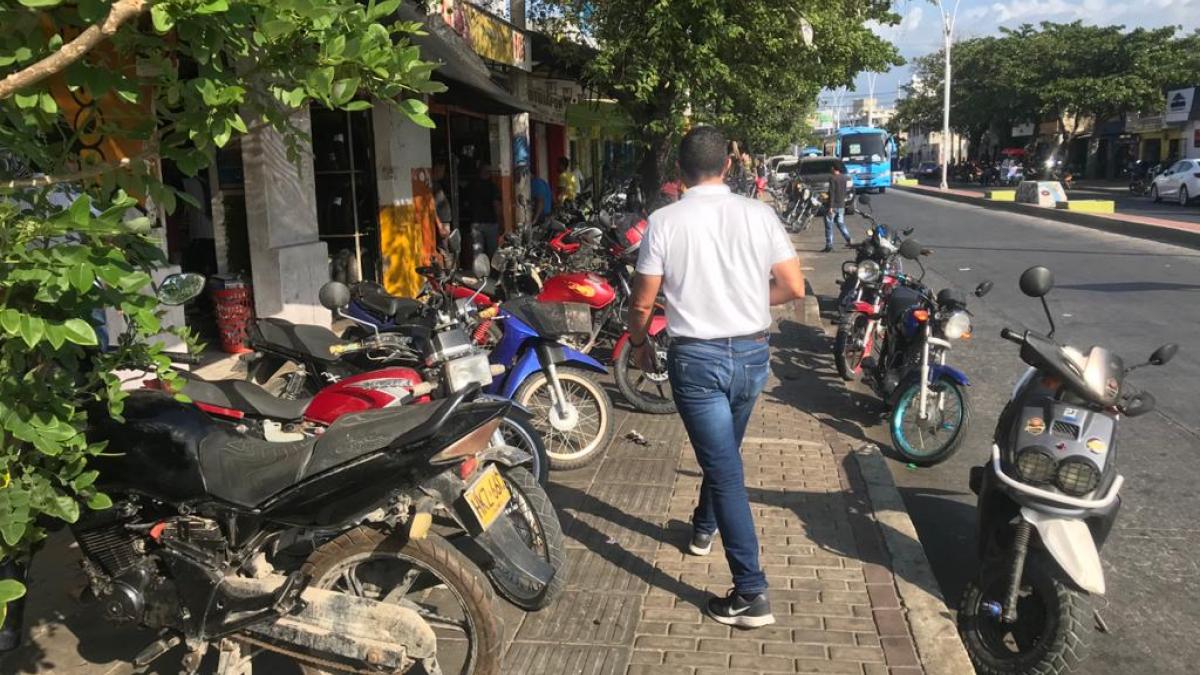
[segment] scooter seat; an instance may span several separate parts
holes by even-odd
[[[307,356],[319,361],[333,362],[338,359],[328,351],[331,346],[347,343],[327,328],[311,325],[298,325],[284,319],[272,318],[265,318],[255,321],[256,334],[252,342],[262,341],[266,346],[301,357]],[[256,348],[260,345],[254,344]]]
[[[405,298],[394,296],[388,293],[380,285],[363,283],[356,285],[354,290],[356,298],[361,305],[372,312],[394,321],[402,321],[410,319],[420,314],[424,306],[419,302],[411,298]]]
[[[302,417],[312,398],[305,398],[292,400],[277,397],[253,382],[235,379],[208,381],[186,373],[180,373],[184,380],[184,385],[180,393],[184,394],[194,401],[239,411],[255,417],[266,418],[284,421],[296,420]]]

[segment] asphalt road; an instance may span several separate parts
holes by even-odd
[[[1126,477],[1122,513],[1102,555],[1109,595],[1096,603],[1111,633],[1094,635],[1092,656],[1082,672],[1102,675],[1136,673],[1193,673],[1200,662],[1200,585],[1198,501],[1196,486],[1200,484],[1200,396],[1195,395],[1200,369],[1200,302],[1200,251],[895,191],[874,198],[872,206],[880,222],[917,229],[913,236],[935,252],[926,261],[932,288],[955,285],[968,292],[985,278],[995,281],[993,293],[971,305],[976,316],[973,340],[957,344],[949,359],[970,375],[974,416],[965,443],[954,457],[938,467],[914,470],[895,460],[892,469],[951,610],[956,606],[963,585],[975,571],[974,498],[967,485],[969,467],[985,462],[996,418],[1025,367],[1012,344],[998,338],[1001,327],[1044,329],[1046,321],[1039,304],[1018,292],[1017,279],[1025,268],[1042,263],[1056,272],[1057,288],[1049,297],[1060,339],[1078,347],[1103,344],[1133,363],[1143,360],[1162,342],[1178,342],[1181,352],[1167,367],[1143,369],[1130,380],[1157,395],[1159,410],[1143,417],[1123,420],[1120,430],[1120,472]],[[876,398],[858,383],[847,389],[844,424],[891,452]],[[840,263],[849,256],[839,251],[829,254],[801,253],[811,282],[827,310],[836,294]],[[814,252],[822,246],[820,223],[800,238],[800,249]],[[855,237],[862,235],[861,218],[848,216]]]

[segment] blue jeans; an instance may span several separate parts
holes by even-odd
[[[683,421],[703,474],[699,503],[693,517],[693,527],[700,533],[720,532],[735,588],[740,594],[751,595],[764,592],[768,585],[759,563],[759,545],[745,483],[740,447],[754,405],[767,380],[769,368],[769,349],[766,337],[758,339],[724,339],[674,343],[669,352],[668,373],[678,411]]]
[[[832,208],[827,211],[825,219],[825,238],[827,247],[832,247],[833,243],[833,225],[836,222],[841,233],[847,243],[851,243],[851,236],[844,221],[845,212],[845,208]]]

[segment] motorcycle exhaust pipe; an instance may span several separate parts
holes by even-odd
[[[301,594],[304,605],[299,612],[249,626],[244,631],[249,634],[286,647],[297,647],[318,657],[330,655],[354,663],[362,663],[386,671],[403,671],[416,662],[436,657],[437,639],[432,627],[415,611],[401,605],[381,602],[334,591],[310,587]],[[227,578],[224,585],[237,588],[237,595],[269,595],[286,581],[281,576],[269,576],[263,579]]]

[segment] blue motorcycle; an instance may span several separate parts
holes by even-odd
[[[589,356],[562,344],[557,338],[575,334],[587,334],[591,327],[591,316],[586,304],[540,302],[528,295],[500,304],[495,320],[502,326],[502,335],[489,357],[492,363],[505,366],[504,372],[496,377],[487,391],[511,399],[532,412],[534,425],[543,435],[551,468],[561,470],[576,468],[593,462],[603,454],[615,431],[612,401],[596,376],[608,372],[601,363]]]

